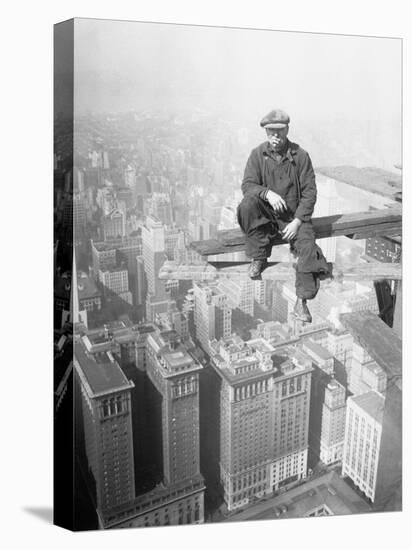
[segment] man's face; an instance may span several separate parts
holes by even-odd
[[[275,151],[280,150],[283,148],[286,142],[289,128],[287,125],[286,127],[282,128],[265,128],[269,143],[271,144]]]

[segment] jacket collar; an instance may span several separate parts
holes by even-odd
[[[282,158],[283,162],[286,158],[287,159],[291,162],[295,162],[294,158],[293,158],[296,153],[297,153],[297,149],[296,144],[295,144],[291,142],[287,139],[285,146],[285,147],[282,152],[277,153],[273,150],[269,142],[267,140],[266,145],[266,151],[271,158],[275,158],[275,155],[280,155]]]

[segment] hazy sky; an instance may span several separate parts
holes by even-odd
[[[124,111],[134,109],[202,109],[220,113],[228,111],[228,118],[237,117],[247,126],[260,120],[265,113],[275,107],[284,108],[291,116],[291,121],[296,127],[321,124],[334,125],[338,133],[340,120],[356,129],[372,123],[384,147],[396,150],[394,161],[400,162],[401,96],[401,40],[391,39],[218,28],[99,20],[77,19],[75,25],[75,111]],[[268,25],[276,27],[276,21],[268,21]]]

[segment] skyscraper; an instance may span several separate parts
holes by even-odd
[[[232,278],[224,279],[219,282],[219,288],[227,297],[228,306],[232,309],[238,309],[244,313],[253,317],[254,313],[254,281],[244,277],[242,278]]]
[[[278,351],[261,337],[245,342],[238,337],[232,337],[215,344],[215,352],[212,357],[212,365],[221,379],[220,394],[220,478],[225,501],[229,510],[239,508],[266,494],[270,494],[283,486],[305,477],[307,470],[309,408],[311,368],[309,358],[300,351],[289,348]]]
[[[328,384],[325,389],[322,417],[320,445],[320,460],[325,464],[330,464],[342,460],[343,452],[345,429],[346,402],[345,400],[346,392],[344,387],[336,380],[332,379]]]
[[[165,252],[165,233],[164,226],[160,221],[148,216],[142,229],[142,248],[147,285],[146,312],[146,318],[149,320],[154,320],[157,313],[161,313],[167,311],[170,298],[165,289],[165,282],[158,279],[158,273],[161,267],[167,259]]]
[[[372,389],[382,393],[384,392],[386,388],[387,376],[385,372],[372,358],[369,354],[358,342],[354,341],[353,346],[352,358],[350,374],[348,380],[348,389],[355,395],[368,392]]]
[[[128,271],[123,267],[114,267],[104,271],[100,270],[99,273],[99,279],[103,286],[105,293],[109,295],[113,293],[129,304],[132,304],[132,295],[129,290],[128,277]]]
[[[103,232],[104,240],[109,240],[111,239],[124,237],[126,234],[126,214],[120,208],[116,208],[109,212],[103,219]]]
[[[103,495],[109,490],[109,498],[107,507],[98,506],[100,524],[104,528],[203,523],[204,519],[204,483],[199,464],[199,373],[202,368],[189,352],[175,330],[163,330],[152,324],[126,326],[119,321],[89,332],[75,348],[84,404],[83,413],[87,457],[90,463],[94,460],[97,465],[90,468],[96,480],[100,474]],[[134,471],[135,493],[129,498],[112,500],[110,490],[114,490],[114,495],[123,494],[123,468],[118,465],[117,452],[124,453],[124,459]],[[110,421],[103,427],[100,439],[98,417],[88,396],[93,382],[93,397],[99,400],[101,414],[106,422],[105,404]],[[129,455],[125,446],[126,434],[133,434],[130,440],[134,453]],[[127,393],[127,405],[119,405],[118,396]],[[155,480],[148,479],[151,472],[155,472]],[[112,359],[118,356],[121,367]]]
[[[270,462],[273,457],[273,376],[274,368],[270,357],[275,349],[262,339],[246,343],[237,336],[220,341],[212,360],[212,365],[221,379],[220,396],[220,479],[226,504],[229,510],[239,508],[256,498],[272,492],[270,469]]]
[[[200,475],[199,466],[199,372],[202,368],[187,351],[176,332],[168,331],[150,333],[147,339],[147,374],[153,385],[162,398],[161,414],[163,473],[165,482],[169,485],[188,480]]]
[[[92,355],[88,353],[81,342],[76,342],[74,352],[74,366],[81,390],[86,453],[89,467],[95,480],[97,509],[99,514],[112,507],[128,503],[135,498],[134,476],[134,468],[130,390],[135,386],[126,377],[110,352]]]
[[[222,292],[217,283],[206,284],[197,281],[194,285],[194,317],[196,336],[205,352],[210,353],[210,342],[215,339],[216,340],[230,336],[231,332],[231,310],[228,305],[227,300],[227,296]]]
[[[344,450],[342,474],[349,476],[352,480],[365,494],[373,503],[375,496],[379,455],[382,433],[382,425],[384,410],[384,397],[376,391],[370,391],[361,395],[349,397],[347,401],[347,418],[345,432]]]

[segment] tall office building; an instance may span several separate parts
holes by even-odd
[[[163,470],[164,482],[169,485],[192,479],[200,475],[199,464],[199,373],[202,367],[187,351],[176,332],[168,331],[150,333],[147,339],[147,374],[153,385],[161,396],[161,417]]]
[[[217,283],[212,283],[208,284],[199,282],[194,282],[194,319],[196,336],[205,352],[210,353],[210,341],[231,336],[231,310],[227,302],[227,296],[222,292]]]
[[[93,272],[95,279],[99,280],[99,271],[109,271],[119,266],[127,267],[128,283],[128,290],[131,291],[134,305],[139,305],[138,281],[138,269],[136,257],[141,255],[142,251],[142,242],[140,234],[135,236],[131,236],[111,239],[108,241],[99,242],[91,240],[91,244]],[[141,283],[139,288],[143,288]]]
[[[319,461],[328,464],[341,460],[343,448],[346,405],[345,401],[346,393],[345,387],[334,379],[335,361],[333,355],[323,346],[309,338],[302,343],[302,348],[312,360],[313,371],[312,380],[309,439],[311,453],[309,462],[311,467],[315,467]]]
[[[254,313],[254,282],[248,278],[244,277],[242,278],[232,278],[224,279],[219,282],[219,288],[227,297],[228,306],[232,309],[238,309],[244,313],[253,317]]]
[[[165,225],[171,225],[173,222],[172,207],[170,199],[170,195],[167,193],[160,193],[154,192],[150,200],[150,215],[151,215]]]
[[[63,218],[62,220],[64,229],[72,233],[73,245],[78,245],[86,240],[86,224],[87,220],[86,211],[87,209],[86,200],[79,191],[78,193],[73,192],[72,194],[66,194],[63,212]]]
[[[322,417],[320,444],[320,460],[325,464],[330,464],[342,460],[344,443],[345,429],[346,401],[345,402],[346,390],[337,380],[333,379],[327,385],[325,389]]]
[[[136,269],[135,292],[135,305],[142,306],[145,302],[146,292],[147,294],[146,285],[147,285],[146,280],[144,265],[144,260],[142,255],[136,257]]]
[[[91,240],[92,260],[94,278],[98,280],[99,276],[99,271],[102,271],[113,268],[115,267],[117,262],[116,257],[116,249],[113,244],[102,242],[98,242]]]
[[[258,281],[254,281],[253,287],[253,291],[254,299],[259,305],[265,306],[266,304],[267,293],[268,281],[266,280],[260,280],[262,281],[256,280]]]
[[[82,329],[87,329],[88,324],[88,320],[86,304],[88,302],[80,302],[79,295],[79,288],[77,266],[75,253],[73,253],[73,258],[71,278],[70,282],[68,284],[68,291],[70,295],[69,301],[64,302],[62,310],[61,326],[63,327],[66,322],[72,323],[75,331],[79,328]]]
[[[272,485],[275,492],[281,487],[297,480],[305,478],[307,474],[309,423],[312,368],[310,358],[303,352],[286,346],[276,353],[274,364],[277,371],[274,377],[274,417],[275,421],[274,432],[274,459],[271,465]]]
[[[384,397],[375,390],[356,396],[349,397],[347,401],[347,416],[345,432],[344,450],[342,474],[348,476],[373,503],[375,498],[376,484],[377,479],[379,455],[382,433],[382,426],[384,411]]]
[[[134,497],[119,504],[109,501],[109,507],[98,511],[102,528],[111,528],[204,523],[204,497],[205,487],[199,464],[199,373],[202,367],[187,350],[186,346],[174,330],[165,330],[152,324],[143,324],[127,326],[122,322],[113,322],[100,329],[90,330],[80,343],[87,358],[86,362],[79,352],[80,360],[86,363],[85,371],[90,365],[91,375],[104,377],[100,384],[112,382],[117,392],[121,392],[122,369],[132,381],[130,385],[132,413],[134,472],[136,493]],[[124,442],[125,430],[110,423],[103,457],[108,463],[106,480],[110,489],[113,484],[111,478],[117,474],[117,455],[113,457],[113,468],[111,468],[111,447],[125,453]],[[110,370],[100,367],[101,362],[105,368],[105,357],[119,357],[121,368],[115,362]],[[84,410],[85,432],[90,431],[89,410]],[[119,411],[128,419],[125,408]],[[93,458],[96,454],[91,446],[90,454]],[[154,471],[155,479],[149,478]],[[117,494],[120,488],[114,487]]]
[[[128,277],[128,271],[123,267],[115,267],[103,271],[99,270],[99,280],[103,286],[105,294],[109,294],[111,293],[115,294],[128,303],[132,305],[132,295],[129,290]]]
[[[185,247],[185,235],[183,230],[177,227],[172,226],[167,228],[167,230],[165,233],[165,252],[168,260],[174,260],[175,256],[175,251]]]
[[[339,330],[332,329],[334,330],[329,331],[327,335],[327,341],[325,345],[329,352],[334,356],[335,360],[339,361],[349,371],[351,364],[352,358],[353,342],[353,338],[351,334],[347,331],[343,329]]]
[[[154,295],[163,295],[164,291],[164,282],[158,279],[158,273],[160,268],[167,259],[165,252],[165,235],[164,226],[160,221],[148,216],[142,228],[142,249],[146,275],[148,288],[148,292]]]
[[[275,349],[262,339],[246,343],[237,336],[220,341],[212,358],[214,369],[221,378],[220,397],[220,454],[219,459],[220,479],[228,509],[232,510],[243,506],[252,500],[272,492],[271,474],[269,465],[273,455],[273,376],[274,368],[270,357]]]
[[[157,314],[167,311],[170,301],[170,296],[166,291],[165,282],[158,279],[158,273],[161,267],[167,259],[165,251],[165,229],[163,224],[152,217],[148,216],[142,228],[142,248],[147,285],[146,308],[146,319],[152,321],[154,320]]]
[[[369,354],[358,342],[354,341],[353,344],[352,358],[350,374],[348,378],[348,389],[355,395],[375,390],[382,393],[386,390],[387,376],[384,370],[372,358]]]
[[[231,337],[216,344],[212,360],[213,367],[221,379],[220,394],[220,478],[226,504],[229,510],[242,507],[256,499],[277,490],[281,487],[305,477],[307,468],[309,405],[311,368],[310,361],[303,353],[291,348],[277,352],[265,339],[259,338],[244,342],[238,337]]]
[[[136,181],[136,170],[134,166],[129,165],[124,169],[123,173],[124,177],[124,182],[126,186],[133,190],[135,189]]]
[[[120,208],[116,208],[103,217],[103,232],[104,240],[117,239],[126,236],[126,214]]]
[[[126,377],[110,352],[91,356],[80,341],[75,344],[74,353],[74,367],[81,389],[85,444],[88,465],[95,481],[97,509],[99,515],[110,508],[130,503],[135,498],[133,447],[130,392],[134,385]]]

